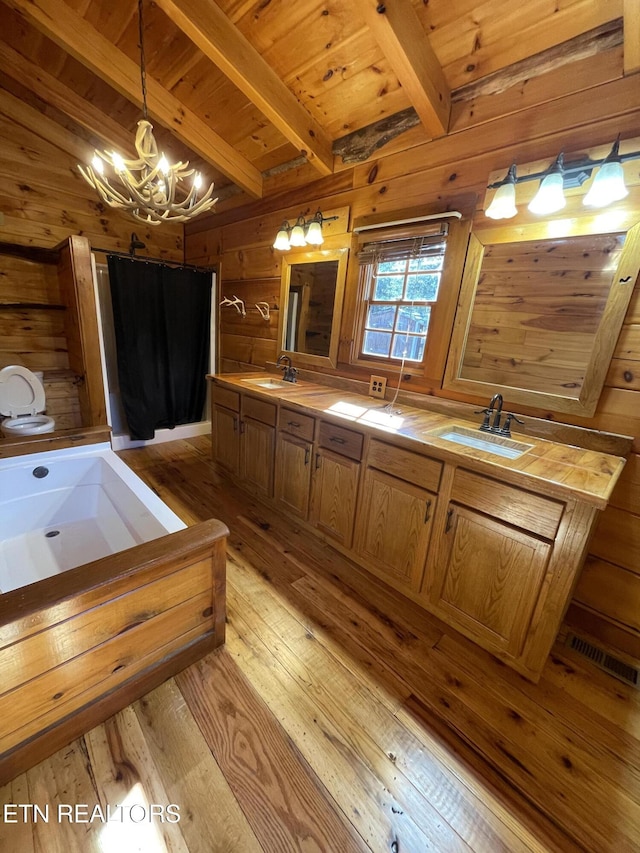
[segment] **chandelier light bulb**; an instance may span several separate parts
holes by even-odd
[[[193,185],[196,190],[197,190],[201,189],[203,181],[202,179],[202,175],[199,173],[195,173],[193,180]]]
[[[111,162],[114,169],[117,174],[125,173],[126,169],[124,160],[121,155],[114,151],[111,157]]]
[[[104,168],[102,160],[96,152],[91,162],[92,168],[101,175],[105,174],[104,173]]]
[[[170,166],[168,161],[165,155],[163,154],[160,159],[158,163],[158,168],[163,175],[168,176],[170,172]]]

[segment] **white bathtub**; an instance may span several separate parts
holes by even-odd
[[[4,593],[187,527],[105,443],[41,453],[0,460],[0,592]]]
[[[0,460],[0,723],[0,787],[224,643],[225,631],[226,525],[212,518],[187,526],[103,443]]]

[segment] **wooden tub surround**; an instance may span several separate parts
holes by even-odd
[[[4,594],[0,596],[0,781],[10,780],[224,642],[225,630],[225,543],[228,530],[221,521],[208,520]]]
[[[512,445],[525,451],[515,459],[449,441],[442,436],[451,429],[484,437],[477,423],[403,405],[389,414],[381,401],[307,381],[269,390],[255,384],[253,374],[212,376],[213,457],[219,466],[254,493],[270,501],[379,578],[446,622],[531,680],[537,681],[556,637],[579,575],[598,513],[605,507],[626,461],[620,456],[514,433]]]

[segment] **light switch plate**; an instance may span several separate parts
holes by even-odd
[[[376,376],[372,375],[370,378],[369,392],[369,396],[384,399],[387,381],[386,377]]]

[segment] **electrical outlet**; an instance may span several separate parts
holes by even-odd
[[[369,396],[384,399],[387,381],[386,377],[376,376],[372,375],[370,378],[369,392]]]

